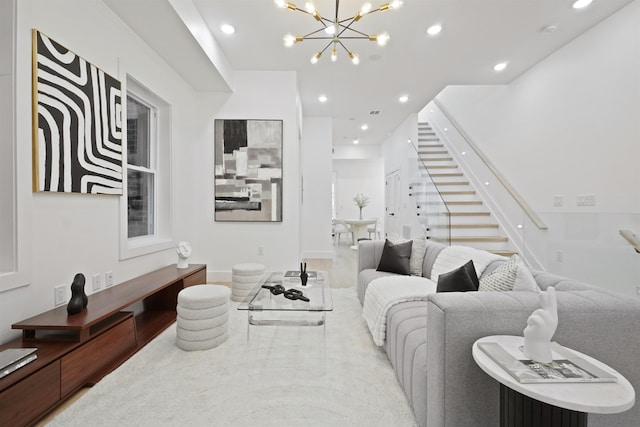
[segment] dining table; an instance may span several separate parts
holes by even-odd
[[[368,229],[367,229],[369,225],[376,224],[378,220],[375,218],[370,219],[343,219],[342,221],[346,224],[350,226],[352,233],[353,245],[356,245],[359,239],[365,238],[369,238]]]

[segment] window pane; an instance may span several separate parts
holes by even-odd
[[[128,184],[128,238],[151,235],[154,235],[154,175],[147,172],[133,170],[129,170],[127,174]]]
[[[150,125],[151,109],[145,105],[128,96],[127,99],[127,152],[128,158],[127,163],[133,165],[149,168],[151,167],[150,161],[151,157],[150,151]]]

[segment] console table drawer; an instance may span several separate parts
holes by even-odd
[[[56,360],[43,368],[14,385],[0,394],[0,425],[6,426],[25,425],[35,420],[38,416],[46,411],[54,405],[60,400],[60,361]]]
[[[86,383],[89,379],[102,370],[106,368],[114,361],[127,351],[136,346],[135,320],[132,313],[127,313],[121,322],[62,358],[61,367],[61,393],[63,397]]]
[[[185,287],[202,284],[206,284],[206,269],[205,271],[204,269],[183,278],[183,287]]]

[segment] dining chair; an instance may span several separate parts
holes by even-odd
[[[348,240],[349,238],[349,234],[352,233],[349,225],[338,219],[334,219],[332,222],[332,231],[334,239],[334,245],[336,237],[339,245],[340,243],[340,237],[343,233]],[[351,236],[351,241],[353,238]]]
[[[379,227],[379,221],[380,220],[376,219],[376,222],[368,225],[367,230],[369,234],[369,238],[376,238],[376,236],[378,240],[381,239],[381,235]]]

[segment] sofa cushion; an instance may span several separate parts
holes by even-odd
[[[378,271],[374,269],[365,269],[360,272],[358,276],[358,282],[357,293],[361,304],[365,303],[364,302],[365,294],[368,287],[371,282],[375,279],[382,277],[394,276],[396,274],[386,272]]]
[[[472,261],[470,261],[458,268],[450,272],[441,274],[439,275],[438,279],[436,292],[456,292],[477,291],[479,286],[479,281]]]
[[[425,255],[427,248],[427,239],[423,237],[410,240],[402,238],[394,238],[388,239],[394,244],[405,243],[410,241],[414,243],[412,243],[411,253],[409,261],[410,267],[410,274],[416,276],[423,276],[423,263]]]
[[[445,248],[439,253],[433,265],[430,278],[436,282],[438,275],[449,272],[459,267],[472,260],[476,271],[479,275],[483,274],[484,270],[492,261],[504,259],[504,257],[482,250],[477,249],[464,246],[459,246],[453,245]]]
[[[540,290],[533,276],[524,263],[517,255],[513,255],[503,264],[490,273],[480,278],[480,285],[478,290],[483,291],[538,291]]]
[[[410,260],[412,245],[413,241],[408,241],[404,243],[394,244],[387,239],[385,243],[380,261],[377,268],[378,271],[382,271],[404,275],[410,275]]]

